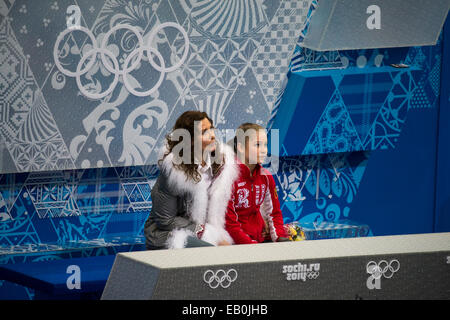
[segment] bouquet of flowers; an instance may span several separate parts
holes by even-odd
[[[289,236],[289,240],[294,241],[301,241],[306,239],[304,232],[301,227],[297,222],[292,222],[294,223],[286,224],[285,227],[286,232]]]

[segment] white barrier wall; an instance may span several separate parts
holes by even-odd
[[[219,247],[120,253],[117,256],[101,299],[353,299],[357,298],[382,299],[450,299],[450,233],[429,234],[312,241]]]

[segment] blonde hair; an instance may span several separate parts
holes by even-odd
[[[237,128],[233,143],[234,152],[237,153],[237,144],[239,140],[238,137],[238,133],[240,129],[243,134],[250,130],[254,130],[256,131],[261,130],[265,130],[265,128],[258,124],[252,123],[243,123]],[[245,142],[246,144],[248,140],[248,136],[245,136]]]

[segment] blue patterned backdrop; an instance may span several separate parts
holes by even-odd
[[[0,0],[0,169],[0,264],[111,254],[122,250],[143,250],[142,228],[152,206],[150,191],[159,173],[154,163],[155,150],[179,114],[188,109],[206,110],[212,116],[219,130],[236,127],[247,120],[280,129],[281,144],[279,169],[275,176],[285,221],[317,222],[349,219],[368,224],[374,235],[450,231],[450,226],[444,212],[435,220],[435,192],[437,169],[437,125],[448,113],[449,102],[441,99],[450,89],[448,77],[441,81],[441,70],[448,67],[448,60],[443,59],[443,49],[449,42],[448,26],[435,46],[387,49],[316,52],[300,46],[319,1],[229,1],[228,7],[217,1],[102,1],[66,0],[50,1]],[[75,78],[64,74],[55,65],[53,47],[66,26],[66,8],[74,3],[81,9],[81,25],[87,28],[100,43],[110,28],[118,24],[134,25],[147,41],[153,27],[165,22],[177,22],[189,35],[189,51],[185,63],[177,70],[166,74],[159,88],[149,96],[141,97],[129,92],[150,90],[162,74],[143,62],[129,76],[131,91],[125,85],[122,76],[110,94],[100,99],[89,98],[81,92]],[[75,71],[79,60],[93,48],[87,34],[75,32],[64,37],[57,55],[68,70]],[[106,91],[115,75],[97,60],[82,78],[83,89],[94,95]],[[184,39],[177,30],[168,28],[155,40],[169,67],[182,56]],[[138,42],[135,34],[120,29],[107,46],[122,66]],[[35,293],[30,289],[0,280],[0,298],[32,299]],[[231,15],[235,21],[218,21],[224,12],[242,12],[249,9],[252,15]],[[390,64],[402,62],[410,66],[406,69],[395,69]],[[449,197],[443,188],[442,203]],[[81,68],[91,64],[86,58]]]

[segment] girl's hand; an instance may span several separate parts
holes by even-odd
[[[219,242],[218,245],[221,246],[231,245],[231,243],[227,242],[229,241],[223,240]]]

